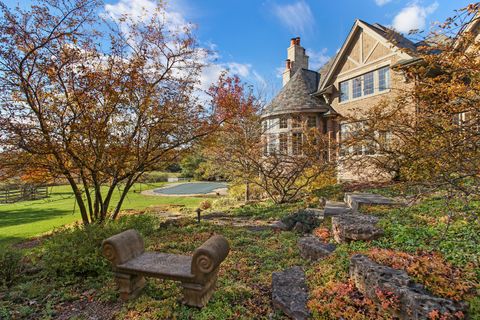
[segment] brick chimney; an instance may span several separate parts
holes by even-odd
[[[301,46],[300,37],[292,38],[291,37],[290,46],[287,50],[287,61],[285,70],[283,73],[283,85],[287,84],[290,79],[295,73],[300,68],[308,69],[308,61],[309,57],[305,54],[305,49]]]

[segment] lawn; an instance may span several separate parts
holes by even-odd
[[[73,194],[69,186],[55,186],[49,189],[50,197],[46,199],[31,201],[25,201],[12,204],[0,204],[0,246],[9,243],[21,241],[50,231],[54,229],[81,220],[80,215],[78,210],[75,205]],[[194,209],[202,200],[201,198],[185,197],[168,197],[150,196],[142,195],[139,191],[155,188],[165,185],[165,183],[155,183],[153,184],[137,184],[133,187],[125,201],[123,206],[123,210],[134,209],[141,210],[151,206],[170,205],[181,205],[187,208]],[[111,202],[114,204],[119,197],[119,193],[115,193]]]

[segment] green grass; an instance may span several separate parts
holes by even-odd
[[[12,204],[6,204],[0,205],[0,245],[21,241],[50,231],[61,226],[81,220],[78,208],[76,207],[72,192],[69,186],[56,186],[49,189],[50,193],[50,197],[46,199],[20,202]],[[195,208],[202,200],[201,198],[185,197],[170,197],[148,196],[140,194],[140,190],[147,190],[164,185],[164,183],[156,183],[154,184],[137,184],[133,187],[125,201],[122,208],[123,210],[132,209],[141,210],[151,206],[166,205],[181,205],[191,209]],[[116,191],[112,199],[112,204],[115,204],[119,197],[119,193]]]

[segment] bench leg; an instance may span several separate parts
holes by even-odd
[[[116,282],[120,295],[120,300],[126,301],[134,298],[138,296],[145,285],[145,277],[138,275],[134,275],[119,273],[115,273],[115,278]]]
[[[184,297],[183,298],[183,303],[189,306],[195,306],[193,307],[203,308],[208,302],[212,295],[214,291],[217,279],[217,275],[216,274],[209,279],[205,284],[191,283],[182,283]]]

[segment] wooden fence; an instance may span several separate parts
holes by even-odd
[[[21,201],[32,200],[40,199],[48,197],[48,190],[47,186],[24,186],[20,187],[0,189],[0,203],[13,203]]]

